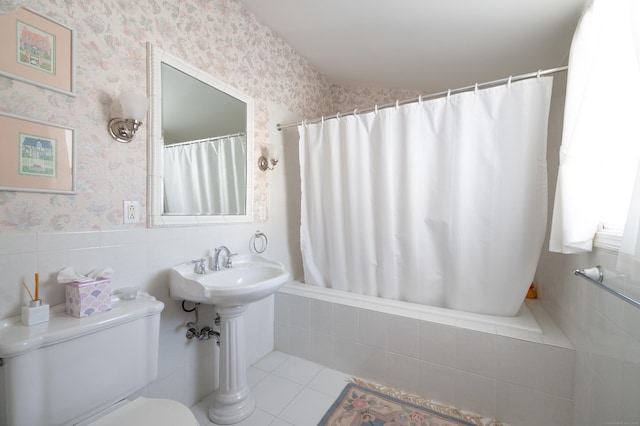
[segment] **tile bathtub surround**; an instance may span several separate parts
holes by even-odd
[[[515,332],[504,333],[469,330],[449,324],[440,324],[332,302],[312,299],[297,295],[280,292],[276,295],[275,316],[275,338],[276,350],[291,354],[349,374],[414,393],[435,401],[465,409],[512,424],[523,426],[542,424],[564,426],[571,425],[573,412],[573,387],[575,352],[562,332],[546,317],[539,320],[545,335],[532,337],[524,331],[521,338],[514,336]],[[539,308],[532,305],[531,310],[535,312]]]

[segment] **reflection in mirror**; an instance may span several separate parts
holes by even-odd
[[[247,166],[252,163],[253,143],[253,103],[251,98],[229,87],[182,61],[148,44],[150,93],[152,104],[150,115],[151,130],[149,137],[150,167],[149,186],[149,213],[151,226],[206,223],[252,221],[252,169]]]

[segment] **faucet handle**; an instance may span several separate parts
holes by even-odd
[[[197,274],[205,274],[206,272],[206,258],[202,258],[194,260],[190,262],[195,264],[195,267],[194,272]]]
[[[232,257],[238,255],[238,253],[232,253],[227,256],[225,263],[225,266],[228,270],[228,268],[232,268],[233,264],[232,263]]]

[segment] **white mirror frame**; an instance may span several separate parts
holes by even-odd
[[[252,98],[218,80],[198,69],[147,42],[147,73],[150,103],[147,150],[148,154],[148,226],[152,227],[183,226],[205,224],[253,222],[253,176],[255,172],[254,161],[254,103]],[[161,63],[165,63],[247,104],[246,135],[247,139],[246,196],[246,209],[244,215],[164,215],[164,186],[163,179],[164,173],[162,131],[162,102]]]

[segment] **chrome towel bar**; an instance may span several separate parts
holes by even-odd
[[[621,299],[632,305],[637,308],[640,308],[640,302],[621,293],[609,287],[603,283],[604,275],[603,268],[599,265],[595,266],[595,267],[583,270],[584,269],[575,269],[574,274],[594,284],[600,288]]]

